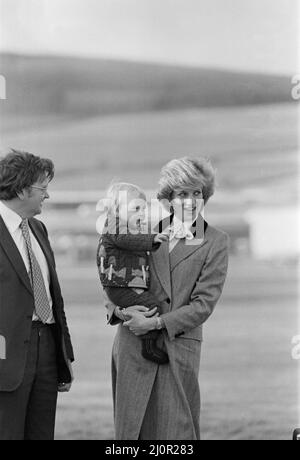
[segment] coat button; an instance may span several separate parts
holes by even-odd
[[[165,301],[169,304],[171,304],[171,300],[169,298]]]

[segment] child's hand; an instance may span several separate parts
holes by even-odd
[[[166,234],[160,234],[156,235],[154,239],[155,243],[161,243],[169,241],[169,236]]]

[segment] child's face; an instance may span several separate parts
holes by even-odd
[[[144,198],[140,196],[138,197],[133,194],[127,194],[127,199],[122,199],[119,208],[119,218],[122,224],[127,224],[130,229],[135,230],[141,230],[146,221],[147,204]]]

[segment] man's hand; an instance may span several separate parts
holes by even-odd
[[[154,316],[152,312],[151,318],[147,317],[143,314],[138,312],[129,312],[128,311],[127,316],[131,317],[131,319],[123,324],[124,327],[128,327],[131,332],[137,336],[141,336],[146,334],[150,331],[156,329],[158,313],[154,314]]]
[[[66,393],[70,392],[74,378],[73,370],[71,361],[69,359],[68,361],[68,365],[71,376],[71,383],[65,384],[67,383],[59,383],[58,386],[58,392],[62,393]]]

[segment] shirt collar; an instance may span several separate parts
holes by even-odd
[[[195,222],[196,221],[198,217],[197,216],[194,220],[182,222],[181,218],[180,220],[176,215],[174,215],[173,226],[176,228],[180,228],[184,227],[187,230],[191,230],[192,227]]]
[[[1,201],[0,202],[0,214],[10,233],[12,234],[16,232],[19,228],[22,222],[22,218],[15,212],[8,207]]]
[[[194,239],[194,235],[191,230],[193,224],[197,219],[193,221],[189,222],[181,222],[183,221],[175,216],[171,227],[170,242],[174,239],[185,239],[190,240]]]

